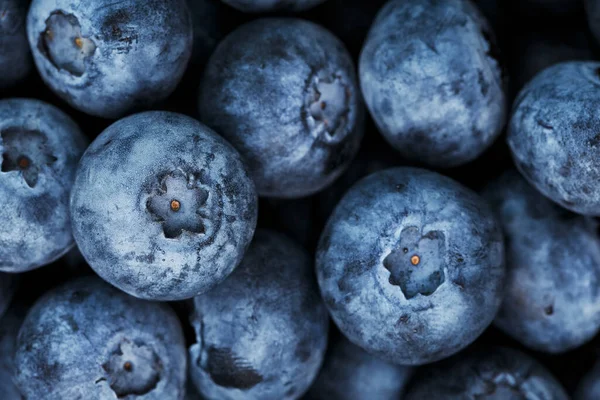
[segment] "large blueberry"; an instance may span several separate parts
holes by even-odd
[[[366,103],[378,127],[387,140],[406,158],[437,167],[452,167],[475,159],[494,141],[503,128],[507,111],[504,80],[493,35],[487,22],[471,1],[467,0],[391,0],[380,11],[367,38],[360,57],[360,83]]]
[[[179,321],[174,313],[167,305],[140,300],[130,296],[93,277],[71,281],[49,292],[37,301],[26,317],[18,336],[15,361],[17,371],[16,382],[25,397],[33,399],[77,399],[96,400],[124,398],[130,400],[163,400],[183,398],[186,375],[186,357],[184,339]]]
[[[20,272],[36,268],[52,262],[68,251],[73,244],[68,208],[70,191],[74,180],[77,164],[87,145],[87,140],[73,121],[65,114],[53,106],[36,100],[26,99],[8,99],[0,101],[0,222],[0,271]]]
[[[523,344],[536,350],[557,353],[577,347],[593,337],[600,329],[600,240],[597,235],[596,224],[592,219],[574,214],[557,206],[535,190],[516,172],[510,171],[486,188],[484,194],[501,222],[506,240],[507,285],[502,307],[495,321],[496,325]]]
[[[600,361],[597,361],[593,368],[586,374],[578,385],[576,392],[573,398],[576,400],[595,400],[600,399]]]
[[[191,54],[193,34],[191,18],[185,0],[128,0],[120,1],[98,0],[33,0],[28,15],[27,32],[36,65],[43,79],[50,88],[75,108],[96,116],[115,118],[137,109],[144,108],[163,99],[172,92],[183,74]]]
[[[527,399],[546,400],[568,400],[569,398],[564,389],[556,379],[537,361],[525,354],[512,349],[498,347],[465,355],[463,354],[434,366],[427,368],[422,374],[412,385],[404,399],[409,400],[437,399],[452,400],[474,399],[483,400],[523,400]]]
[[[16,373],[14,358],[15,351],[18,332],[25,315],[25,310],[20,306],[12,306],[4,316],[0,320],[0,392],[3,400],[24,400],[14,381]]]
[[[333,348],[329,349],[323,367],[309,392],[308,399],[313,400],[362,400],[366,399],[387,400],[396,400],[401,398],[408,380],[412,372],[412,368],[388,363],[373,356],[343,338],[334,344]]]
[[[600,62],[568,62],[549,67],[537,75],[521,92],[516,100],[508,131],[508,143],[517,167],[529,182],[543,194],[571,211],[587,215],[600,215],[600,192],[597,188],[597,184],[600,180],[600,166],[597,161],[600,157],[600,115],[596,111],[600,106]]]
[[[26,77],[31,70],[32,66],[29,45],[26,34],[26,19],[28,2],[23,0],[0,0],[0,90],[13,85]]]
[[[224,2],[237,9],[246,12],[251,12],[255,13],[275,11],[300,11],[308,9],[326,0],[223,0]]]
[[[492,321],[500,305],[505,273],[503,261],[504,248],[501,230],[485,202],[474,193],[451,179],[426,170],[410,168],[392,168],[372,174],[353,186],[336,207],[322,234],[317,254],[317,274],[322,294],[332,317],[342,332],[353,342],[373,354],[397,364],[414,365],[436,361],[457,352],[475,340]]]
[[[18,279],[16,275],[2,272],[0,272],[0,319],[4,313],[7,309],[11,302],[17,288],[17,279]]]
[[[293,242],[281,235],[271,231],[258,231],[243,261],[228,279],[214,289],[194,299],[194,311],[191,321],[196,333],[197,343],[190,347],[191,377],[205,399],[231,400],[244,399],[297,399],[307,390],[315,377],[322,362],[327,341],[328,323],[327,313],[319,296],[317,286],[313,276],[312,263],[306,252]]]
[[[203,121],[230,140],[247,161],[258,190],[259,195],[273,197],[302,197],[323,189],[342,173],[358,150],[362,136],[363,108],[351,59],[341,42],[326,30],[310,22],[297,19],[262,19],[247,24],[236,30],[221,42],[209,60],[200,90],[200,110]]]
[[[90,146],[82,158],[73,189],[71,208],[74,236],[82,253],[92,268],[104,279],[128,293],[141,298],[157,300],[172,300],[188,298],[208,290],[223,280],[237,266],[252,238],[257,219],[257,198],[253,184],[239,155],[227,142],[201,123],[184,115],[167,112],[146,112],[127,117],[108,127]]]

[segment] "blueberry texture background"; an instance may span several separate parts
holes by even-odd
[[[223,0],[224,2],[237,9],[246,12],[250,12],[261,13],[273,11],[300,11],[308,9],[326,0]]]
[[[75,108],[90,114],[107,118],[116,118],[132,111],[147,107],[164,99],[174,90],[185,70],[192,51],[193,30],[190,13],[184,0],[127,0],[118,2],[71,0],[33,0],[29,11],[27,25],[28,38],[38,70],[47,85],[57,94]]]
[[[200,112],[202,120],[230,141],[240,152],[248,164],[259,194],[263,196],[292,198],[313,194],[333,182],[345,169],[358,150],[362,136],[363,122],[363,108],[351,58],[341,42],[322,27],[307,21],[289,18],[258,19],[239,28],[221,42],[209,60],[200,89]]]
[[[377,356],[399,364],[414,365],[436,361],[457,352],[475,340],[492,321],[500,305],[505,273],[503,261],[504,250],[501,230],[484,201],[468,189],[450,179],[429,171],[411,168],[394,168],[375,173],[360,181],[345,195],[332,214],[322,234],[317,253],[317,275],[322,295],[337,326],[351,341]]]
[[[186,372],[186,360],[184,340],[179,321],[168,305],[143,301],[127,295],[94,277],[84,278],[69,282],[47,293],[35,303],[25,319],[18,336],[15,361],[17,371],[16,382],[25,397],[39,399],[72,399],[83,398],[92,400],[121,398],[150,400],[183,398]]]
[[[528,355],[512,349],[499,347],[468,354],[462,354],[426,369],[418,380],[413,383],[411,388],[405,397],[406,400],[437,399],[454,400],[470,398],[485,400],[528,399],[547,400],[569,400],[568,396],[560,384],[542,365]]]
[[[82,158],[74,186],[71,207],[74,235],[82,253],[92,268],[106,280],[128,293],[138,297],[157,300],[171,300],[188,298],[210,289],[223,280],[239,263],[255,229],[257,214],[257,199],[253,184],[238,154],[227,142],[201,123],[184,115],[167,112],[145,112],[122,119],[109,127],[92,143]]]
[[[466,0],[449,0],[445,1],[423,0],[410,1],[394,0],[387,3],[379,12],[366,40],[361,54],[359,68],[360,82],[367,106],[380,131],[391,145],[407,159],[435,167],[452,167],[474,160],[496,139],[504,125],[507,112],[504,77],[494,36],[488,23],[475,5]]]
[[[26,32],[27,1],[19,0],[0,0],[0,90],[12,86],[21,81],[28,75],[32,68],[32,63],[29,46],[27,39]]]
[[[365,399],[392,400],[400,399],[411,375],[413,370],[411,367],[400,366],[389,363],[375,357],[366,352],[359,347],[354,345],[346,339],[342,338],[334,344],[328,351],[324,364],[307,397],[310,400],[361,400]]]
[[[0,153],[1,157],[0,176],[0,242],[0,271],[11,272],[21,272],[39,267],[54,261],[67,252],[74,243],[70,223],[68,207],[70,190],[74,180],[77,164],[87,144],[87,140],[73,121],[65,114],[54,106],[32,99],[6,99],[0,101]]]
[[[593,219],[579,216],[561,208],[536,191],[515,171],[509,171],[489,186],[484,193],[503,227],[506,245],[507,285],[502,307],[495,321],[496,325],[523,344],[536,350],[556,353],[575,348],[594,337],[600,328],[600,240],[597,234],[597,224]]]
[[[208,399],[298,399],[307,390],[315,377],[322,362],[327,341],[328,321],[326,310],[318,294],[318,289],[312,273],[312,264],[308,254],[296,244],[280,234],[270,231],[259,230],[241,264],[228,279],[214,289],[194,299],[194,310],[191,320],[198,342],[190,347],[191,377],[203,396]]]
[[[517,167],[523,175],[538,191],[569,210],[586,215],[600,215],[600,193],[594,187],[600,179],[600,168],[596,161],[600,155],[600,116],[594,111],[600,104],[600,62],[566,62],[547,68],[530,81],[520,93],[516,100],[508,131],[508,143]]]

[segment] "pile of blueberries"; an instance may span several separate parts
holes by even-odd
[[[0,400],[284,400],[440,400],[600,400],[600,191],[600,61],[600,4],[598,0],[0,0]]]

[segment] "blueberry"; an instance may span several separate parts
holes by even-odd
[[[600,362],[596,362],[594,366],[591,371],[586,374],[581,381],[578,386],[575,394],[573,398],[576,400],[596,400],[600,398]]]
[[[474,193],[451,179],[426,170],[410,168],[394,168],[375,173],[358,182],[343,198],[334,211],[322,233],[317,254],[317,275],[322,295],[331,315],[339,328],[352,342],[377,356],[398,364],[415,365],[436,361],[459,351],[475,340],[492,321],[500,305],[505,273],[503,261],[504,250],[501,230],[485,202]]]
[[[142,298],[156,300],[177,300],[191,297],[208,290],[223,280],[237,266],[252,238],[257,218],[257,198],[253,184],[237,152],[224,140],[198,121],[183,115],[169,112],[145,112],[125,118],[108,127],[90,146],[82,158],[76,177],[71,200],[71,213],[75,238],[83,255],[93,269],[107,281],[130,294]]]
[[[578,347],[593,337],[600,329],[600,294],[597,289],[600,284],[600,241],[596,232],[596,223],[590,218],[579,216],[559,207],[534,190],[518,173],[510,171],[487,187],[484,193],[501,222],[506,239],[507,285],[502,307],[495,321],[496,325],[511,336],[532,349],[553,353],[562,352]]]
[[[70,190],[74,180],[77,164],[87,144],[87,140],[73,121],[65,114],[53,106],[36,100],[26,99],[8,99],[0,101],[0,205],[0,271],[11,272],[22,272],[42,266],[56,260],[70,249],[74,243],[71,231],[68,208]]]
[[[11,302],[17,288],[17,284],[18,280],[17,276],[12,274],[0,272],[0,318],[2,317]]]
[[[392,146],[408,159],[436,167],[452,167],[475,159],[494,141],[503,128],[507,111],[504,79],[493,34],[486,20],[469,0],[417,0],[411,1],[391,0],[380,11],[370,31],[361,53],[359,69],[361,86],[366,103],[379,129]]]
[[[23,398],[19,390],[15,384],[14,379],[16,372],[14,361],[15,348],[19,329],[24,318],[25,312],[23,308],[19,306],[12,306],[6,314],[0,320],[0,392],[3,400],[22,400]]]
[[[313,276],[310,258],[298,245],[281,235],[270,231],[258,231],[242,263],[223,283],[212,290],[194,299],[194,311],[191,321],[196,333],[197,343],[190,347],[191,378],[205,399],[297,399],[307,390],[315,377],[322,362],[327,341],[328,321],[326,310],[319,297],[316,283]]]
[[[178,399],[183,397],[186,377],[186,359],[184,339],[179,321],[173,311],[166,305],[139,300],[115,289],[95,277],[71,281],[47,293],[37,301],[26,317],[18,336],[15,361],[17,371],[16,383],[26,398],[37,399],[87,399],[92,400],[124,398],[129,399]]]
[[[326,0],[222,0],[227,4],[235,8],[244,12],[259,13],[274,11],[302,11],[313,7],[321,3]]]
[[[200,111],[203,121],[230,140],[247,161],[260,196],[289,198],[306,196],[322,189],[335,180],[345,169],[358,150],[362,135],[363,109],[351,59],[340,41],[323,28],[308,21],[281,18],[257,20],[240,27],[221,42],[209,61],[200,90]]]
[[[389,400],[401,399],[408,380],[412,372],[412,368],[390,364],[371,355],[345,339],[341,339],[329,350],[322,368],[309,393],[308,398],[312,400],[362,400],[366,399]]]
[[[508,348],[496,347],[486,351],[474,352],[468,355],[463,354],[428,368],[423,373],[420,378],[414,381],[404,400],[440,399],[449,400],[475,399],[482,400],[509,400],[525,399],[548,400],[568,400],[569,398],[560,384],[544,367],[535,360],[524,353]]]
[[[191,54],[193,34],[190,13],[184,0],[129,0],[119,1],[93,0],[33,0],[28,15],[27,32],[36,65],[43,79],[52,90],[74,107],[89,114],[109,118],[116,118],[133,110],[147,107],[163,99],[172,92],[183,74]]]
[[[540,192],[569,210],[586,215],[600,215],[600,192],[595,189],[600,177],[600,167],[597,163],[600,153],[600,118],[595,110],[600,106],[600,63],[592,62],[567,62],[550,67],[538,74],[521,92],[516,100],[508,131],[508,143],[517,167],[527,180]]]
[[[27,2],[22,0],[0,0],[0,90],[13,85],[26,77],[32,69],[32,65],[30,53],[29,44],[27,40],[25,24],[27,12]]]

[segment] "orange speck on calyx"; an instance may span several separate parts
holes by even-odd
[[[81,49],[83,46],[83,41],[80,37],[76,37],[74,41],[76,46]]]
[[[126,371],[130,371],[132,370],[132,366],[131,362],[128,361],[124,363],[123,367]]]
[[[181,205],[179,201],[177,200],[172,200],[170,204],[170,207],[172,211],[179,211],[181,207]]]
[[[416,255],[415,255],[411,257],[411,260],[410,258],[412,264],[416,266],[417,265],[420,263],[420,257]]]
[[[18,165],[21,169],[25,169],[29,167],[30,163],[29,159],[26,157],[20,157],[18,160]]]

